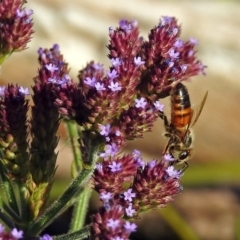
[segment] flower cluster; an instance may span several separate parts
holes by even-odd
[[[99,137],[99,133],[104,137],[107,144],[115,144],[119,147],[122,147],[126,141],[141,137],[144,132],[150,131],[153,124],[158,117],[163,111],[163,105],[159,103],[159,98],[168,96],[173,85],[192,76],[204,73],[204,67],[200,61],[196,58],[194,48],[197,42],[192,39],[186,42],[179,38],[180,32],[180,28],[175,18],[167,17],[163,17],[158,26],[151,30],[148,40],[144,41],[139,35],[138,26],[136,21],[130,22],[126,20],[120,21],[119,27],[115,29],[111,27],[109,30],[110,42],[108,46],[111,65],[109,70],[105,70],[101,64],[91,62],[83,69],[79,73],[79,83],[75,84],[71,82],[66,84],[65,88],[61,90],[56,101],[59,110],[63,117],[76,120],[83,132],[89,132],[88,137]],[[109,129],[106,133],[102,134],[104,127]]]
[[[27,44],[30,40],[33,33],[34,32],[32,28],[33,24],[31,17],[34,11],[23,8],[23,0],[17,0],[13,1],[11,0],[4,0],[0,2],[0,33],[1,31],[0,40],[0,63],[2,63],[6,57],[10,55],[13,51],[20,51],[25,49]]]
[[[142,59],[145,60],[145,67],[146,69],[141,80],[140,89],[153,100],[168,96],[171,89],[174,84],[180,81],[186,80],[190,77],[206,73],[204,73],[205,66],[195,57],[196,50],[194,49],[198,42],[195,39],[191,38],[186,42],[179,38],[181,30],[175,18],[173,17],[164,16],[156,27],[152,29],[148,37],[148,41],[145,41],[142,47]]]
[[[21,87],[12,85],[14,84],[10,84],[6,87],[0,87],[0,147],[1,153],[2,163],[6,168],[8,173],[8,177],[13,180],[17,178],[20,179],[26,179],[27,175],[29,172],[27,161],[28,157],[27,148],[28,147],[27,140],[27,120],[28,102],[25,98],[26,95],[29,95],[28,89]]]
[[[57,44],[49,49],[38,48],[39,69],[32,88],[32,106],[26,98],[29,93],[28,89],[12,84],[0,87],[0,181],[2,189],[0,193],[0,218],[8,228],[17,227],[8,233],[0,223],[0,239],[13,240],[23,238],[30,239],[53,240],[48,234],[39,237],[42,231],[68,207],[74,205],[75,211],[69,233],[59,238],[70,239],[83,239],[91,235],[90,239],[122,240],[129,239],[130,234],[138,229],[134,222],[142,211],[163,207],[174,199],[172,198],[183,190],[179,181],[184,171],[175,169],[176,160],[170,155],[166,154],[159,160],[153,160],[147,163],[144,162],[139,151],[126,155],[119,153],[127,141],[142,137],[145,132],[149,132],[157,118],[164,116],[164,105],[160,103],[159,99],[169,96],[171,89],[178,83],[194,75],[203,74],[205,66],[195,57],[197,40],[191,39],[185,42],[180,39],[180,28],[174,17],[163,17],[158,25],[151,30],[147,40],[139,36],[137,21],[121,20],[117,28],[109,28],[108,56],[111,63],[109,69],[104,69],[103,65],[92,61],[79,71],[78,81],[74,82],[69,75],[69,69]],[[33,12],[23,8],[24,0],[1,0],[0,5],[0,65],[14,51],[24,50],[33,33],[31,16]],[[64,193],[52,204],[47,206],[56,171],[57,147],[58,141],[57,130],[62,120],[66,122],[74,156],[72,175],[74,179]],[[92,216],[92,224],[84,228],[81,222],[87,210],[78,208],[86,205],[90,196],[86,185],[92,178],[93,189],[99,193],[102,204],[97,213]],[[32,118],[28,121],[28,110]]]
[[[132,220],[135,218],[139,217],[140,212],[152,209],[163,207],[168,203],[173,201],[173,196],[181,192],[180,178],[183,173],[179,170],[175,170],[171,163],[173,159],[168,156],[165,156],[159,161],[154,160],[148,163],[143,162],[140,152],[135,150],[132,154],[121,157],[113,156],[103,160],[101,163],[97,164],[97,167],[94,172],[94,189],[100,194],[100,198],[103,204],[98,213],[92,217],[93,224],[92,227],[92,239],[122,239],[127,239],[129,235],[126,235],[126,225],[132,228],[128,229],[129,234],[134,231],[136,231],[136,225],[125,220],[127,219]]]

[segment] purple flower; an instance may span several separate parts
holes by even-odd
[[[150,167],[148,168],[152,168],[155,167],[157,162],[155,161],[157,160],[153,160],[149,162],[146,164]]]
[[[50,63],[45,65],[45,67],[49,70],[47,71],[53,72],[59,69],[59,68],[54,65],[55,64]]]
[[[118,236],[116,237],[111,238],[111,240],[126,240],[121,237]]]
[[[130,32],[132,30],[132,26],[127,20],[123,19],[121,20],[120,20],[119,24],[121,29],[125,30],[126,32]]]
[[[23,236],[23,231],[21,230],[18,231],[15,227],[11,232],[11,235],[16,238],[19,239],[17,238],[22,238]]]
[[[108,88],[112,90],[113,92],[120,91],[122,88],[118,82],[114,83],[115,82],[111,82],[109,86],[108,84]]]
[[[98,70],[98,71],[103,69],[103,64],[98,64],[94,63],[93,65],[92,63],[92,67],[96,70]]]
[[[22,11],[18,9],[16,10],[16,14],[18,18],[22,18],[26,16],[27,17],[33,14],[33,10],[31,9],[23,9]]]
[[[171,59],[172,58],[178,58],[179,56],[179,52],[175,52],[175,51],[172,47],[168,52],[168,53]]]
[[[58,79],[57,81],[57,78],[48,78],[47,82],[52,83],[57,83]]]
[[[107,74],[109,78],[113,80],[114,79],[118,77],[119,76],[116,70],[114,69],[110,72],[111,71],[107,71]]]
[[[188,53],[188,57],[192,57],[194,55],[194,51],[192,50],[191,49]]]
[[[116,136],[121,136],[121,132],[118,130],[116,130],[115,133]]]
[[[112,199],[113,196],[112,193],[108,192],[104,193],[103,191],[100,195],[100,199],[104,202],[108,202],[111,198]]]
[[[173,166],[169,166],[166,170],[166,171],[170,178],[171,177],[176,178],[180,178],[181,176],[181,171],[180,173],[177,169],[176,171]]]
[[[60,48],[59,44],[55,43],[53,46],[54,51],[59,51],[60,49]]]
[[[197,39],[193,38],[191,38],[189,39],[190,43],[192,43],[193,45],[197,45],[199,43]]]
[[[85,78],[84,83],[88,85],[93,87],[94,85],[95,87],[96,82],[96,78],[95,77],[89,78],[91,77],[86,77],[86,80]]]
[[[103,167],[102,163],[97,163],[96,166],[96,170],[97,168],[98,172],[102,172],[103,171]]]
[[[173,36],[177,35],[178,31],[179,32],[178,28],[174,28],[172,31]]]
[[[174,66],[174,62],[173,61],[169,61],[168,64],[168,68],[172,68]]]
[[[4,96],[4,93],[6,88],[7,87],[3,86],[1,87],[0,88],[0,96]]]
[[[143,167],[144,166],[145,166],[144,160],[143,162],[141,155],[141,152],[135,149],[135,151],[134,149],[132,155],[134,159],[136,162],[137,166]]]
[[[182,70],[183,73],[185,73],[187,69],[188,68],[186,64],[184,64],[180,66]]]
[[[22,85],[19,89],[19,93],[20,92],[25,95],[30,95],[29,90],[28,88],[23,88]]]
[[[133,27],[137,27],[138,25],[138,21],[137,20],[133,20],[131,23],[131,24]]]
[[[141,58],[142,57],[134,57],[134,64],[138,66],[140,66],[146,63],[144,62],[146,61],[142,61]]]
[[[135,104],[136,102],[135,107],[138,108],[145,108],[147,104],[146,100],[144,100],[146,99],[142,97],[139,99],[135,99]]]
[[[141,157],[141,152],[138,150],[134,149],[132,153],[132,154],[134,158],[135,159]]]
[[[161,26],[163,26],[172,22],[173,21],[173,17],[165,16],[163,16],[161,20]]]
[[[159,101],[158,101],[154,102],[154,104],[155,108],[161,112],[163,112],[164,106],[164,104],[160,104]]]
[[[116,219],[117,220],[112,219],[108,219],[107,226],[108,227],[113,229],[113,230],[117,228],[117,226],[118,228],[120,224],[120,220]]]
[[[122,170],[122,163],[121,162],[117,163],[114,161],[113,160],[112,164],[107,165],[109,166],[110,169],[111,167],[111,172],[118,172]]]
[[[133,217],[133,215],[136,211],[136,210],[132,208],[132,204],[130,204],[125,210],[127,216],[129,217]]]
[[[68,74],[64,74],[62,78],[62,82],[63,81],[67,82],[70,81],[71,78],[70,77]]]
[[[5,231],[5,227],[0,223],[0,233],[3,233]]]
[[[110,132],[110,129],[111,125],[109,124],[105,125],[107,126],[101,125],[99,126],[101,131],[100,132],[101,135],[104,136],[108,136]]]
[[[107,143],[106,148],[104,152],[99,155],[100,157],[105,158],[109,157],[109,156],[113,157],[118,151],[117,145],[114,143],[110,144],[112,145],[108,144]]]
[[[133,199],[136,195],[136,193],[132,192],[132,188],[129,189],[123,193],[124,197],[125,202],[126,201],[128,201],[132,202],[132,197]]]
[[[122,60],[119,58],[113,58],[110,60],[113,66],[116,67],[120,66],[122,64]]]
[[[182,40],[178,39],[177,39],[173,46],[177,48],[179,48],[183,47],[184,43]]]
[[[95,85],[95,87],[97,91],[101,91],[106,90],[106,89],[103,83],[100,83],[98,81]]]
[[[171,162],[175,160],[170,154],[165,154],[163,157],[165,161],[167,161]]]
[[[111,25],[111,27],[109,27],[109,34],[113,34],[114,33],[114,29]]]
[[[130,232],[135,232],[137,228],[137,225],[134,223],[131,224],[130,222],[126,222],[124,225],[125,229]]]
[[[46,234],[43,235],[43,236],[38,239],[41,240],[52,240],[53,239],[50,235]]]

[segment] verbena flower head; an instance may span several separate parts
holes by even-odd
[[[120,240],[128,239],[131,233],[137,231],[137,226],[133,221],[144,211],[163,207],[172,200],[182,189],[180,180],[185,169],[175,170],[176,159],[167,153],[158,160],[153,160],[147,163],[144,162],[139,151],[135,150],[132,154],[125,155],[120,152],[127,141],[142,137],[145,132],[149,132],[157,119],[165,116],[163,112],[164,106],[159,100],[169,95],[172,88],[178,83],[198,74],[204,74],[204,65],[195,57],[197,40],[191,38],[186,42],[180,39],[180,28],[175,18],[164,16],[158,25],[151,30],[147,40],[143,39],[139,34],[137,21],[120,20],[118,28],[109,28],[108,54],[110,66],[105,69],[102,64],[92,61],[79,71],[78,81],[74,82],[69,75],[69,69],[57,44],[49,49],[39,48],[38,53],[39,68],[32,87],[32,95],[31,118],[27,120],[29,104],[25,97],[31,92],[26,88],[16,85],[0,86],[0,156],[1,208],[1,220],[8,226],[16,226],[10,231],[6,232],[4,226],[0,224],[0,239],[13,240],[24,238],[28,239],[53,240],[48,234],[39,237],[40,233],[69,206],[74,205],[77,210],[73,217],[70,233],[62,237],[66,239],[88,237],[90,228],[92,239]],[[0,65],[12,52],[24,50],[33,33],[31,16],[34,11],[23,8],[24,0],[0,0]],[[72,171],[73,180],[63,194],[51,205],[47,206],[56,171],[57,154],[56,149],[59,139],[57,132],[60,122],[64,119],[67,125],[74,155]],[[84,188],[91,181],[94,190],[98,192],[102,203],[97,213],[92,216],[92,224],[78,231],[76,223],[86,214],[85,209],[79,210],[80,205],[85,206],[90,194]]]
[[[10,84],[7,86],[2,87],[2,91],[0,97],[0,149],[2,153],[1,160],[4,165],[8,171],[8,177],[13,180],[18,179],[25,179],[29,171],[28,165],[27,163],[29,155],[27,151],[28,146],[27,139],[27,122],[28,100],[24,97],[29,94],[28,89],[21,87],[17,85]]]
[[[103,204],[98,213],[92,217],[93,226],[92,230],[95,237],[98,232],[104,234],[106,233],[103,226],[105,226],[109,220],[114,226],[120,224],[120,222],[113,222],[113,220],[119,220],[119,217],[112,218],[113,212],[119,213],[120,210],[123,219],[133,219],[139,217],[140,212],[152,209],[165,207],[163,206],[172,201],[174,196],[180,193],[182,189],[180,181],[182,174],[180,170],[176,170],[164,156],[160,161],[154,160],[148,163],[139,165],[140,152],[134,151],[133,154],[121,157],[109,157],[98,164],[94,172],[94,189],[100,193],[100,198]],[[110,237],[115,237],[115,235],[111,233],[107,231]]]
[[[171,17],[163,17],[158,26],[152,29],[147,40],[139,36],[138,26],[136,21],[121,20],[118,27],[115,29],[111,27],[109,31],[110,41],[108,45],[109,52],[108,56],[112,65],[105,71],[102,65],[91,62],[83,69],[79,73],[79,84],[67,84],[65,89],[61,90],[56,101],[56,103],[63,117],[76,120],[82,131],[92,138],[97,138],[101,141],[109,144],[114,143],[119,147],[123,146],[127,140],[131,140],[142,136],[144,132],[150,131],[154,122],[163,111],[164,105],[158,102],[159,98],[168,96],[173,85],[192,76],[204,73],[204,67],[200,61],[195,57],[195,49],[196,42],[191,39],[186,42],[180,39],[180,28],[175,18]],[[106,126],[109,125],[110,129],[108,136],[100,134],[102,131],[101,126]],[[116,128],[119,133],[118,137],[113,135]]]
[[[127,221],[123,220],[124,212],[124,210],[122,206],[118,205],[111,205],[111,204],[107,207],[102,207],[97,214],[92,217],[93,225],[92,223],[91,232],[91,239],[129,239],[129,237],[131,233],[136,231],[137,227],[135,223],[131,223]]]
[[[180,37],[181,30],[179,25],[177,24],[177,20],[173,17],[163,16],[156,27],[151,30],[147,41],[145,41],[142,47],[141,57],[145,62],[145,70],[142,76],[140,87],[141,91],[153,100],[156,100],[168,96],[171,89],[174,83],[185,80],[195,75],[204,74],[204,70],[205,66],[198,60],[195,54],[196,52],[195,47],[197,42],[191,39],[187,41],[183,41]]]
[[[6,57],[15,51],[20,51],[25,49],[27,44],[30,40],[33,33],[34,32],[32,28],[33,24],[31,16],[34,12],[23,7],[23,5],[26,2],[22,0],[2,0],[0,3],[0,33],[1,31],[0,40],[0,63],[2,63]]]

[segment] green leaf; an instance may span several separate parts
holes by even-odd
[[[27,234],[31,236],[34,236],[38,234],[51,223],[62,213],[71,205],[78,199],[74,197],[76,196],[82,192],[83,192],[85,186],[91,176],[92,172],[92,169],[83,169],[83,170],[71,183],[64,193],[55,201],[51,205],[42,215],[30,224],[28,229]]]

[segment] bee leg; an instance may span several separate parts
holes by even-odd
[[[180,171],[180,174],[182,174],[189,166],[188,162],[184,162],[184,166],[183,167]]]
[[[164,125],[168,127],[170,126],[167,118],[166,115],[163,115],[163,117]]]
[[[171,138],[170,138],[166,146],[165,147],[164,152],[163,150],[163,155],[165,155],[168,151],[171,141]]]
[[[164,113],[165,112],[159,112],[158,115],[161,119],[165,119],[163,118],[166,117]]]

